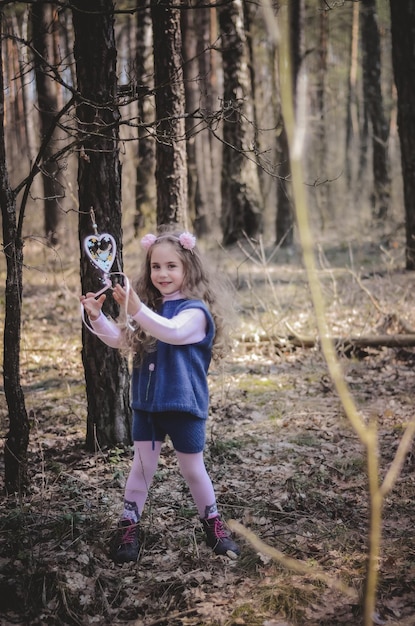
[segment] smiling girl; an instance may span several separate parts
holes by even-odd
[[[188,232],[162,232],[158,236],[147,234],[141,241],[146,253],[143,271],[134,289],[126,289],[118,284],[113,290],[114,299],[125,308],[135,327],[134,332],[105,317],[101,310],[106,296],[89,293],[81,297],[81,302],[90,320],[94,332],[109,346],[122,349],[131,348],[133,355],[133,368],[131,388],[133,419],[134,458],[125,489],[123,510],[111,548],[111,558],[118,563],[137,561],[139,554],[139,523],[152,479],[156,471],[163,441],[169,435],[176,453],[180,471],[188,486],[206,534],[206,541],[216,554],[235,558],[240,553],[219,515],[213,486],[205,466],[203,453],[205,445],[209,400],[207,376],[212,357],[221,356],[226,342],[224,316],[221,309],[219,294],[215,292],[197,247],[195,237]]]

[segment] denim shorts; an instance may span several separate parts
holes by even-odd
[[[174,449],[179,452],[191,454],[202,452],[204,450],[206,437],[206,420],[197,417],[189,413],[182,412],[168,411],[160,413],[155,413],[133,410],[133,420],[132,433],[134,441],[156,441],[163,442],[168,435],[171,439]]]

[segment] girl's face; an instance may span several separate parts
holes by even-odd
[[[162,296],[167,296],[181,290],[184,278],[184,266],[173,244],[169,242],[166,242],[155,245],[151,253],[150,265],[151,271],[151,281],[156,289],[160,292]]]

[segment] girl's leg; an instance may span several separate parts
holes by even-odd
[[[189,488],[199,513],[203,527],[205,531],[207,545],[212,548],[216,555],[226,555],[232,558],[236,558],[240,552],[238,545],[234,542],[224,525],[217,510],[216,500],[213,486],[205,466],[203,456],[203,452],[191,454],[182,453],[176,451],[179,465],[182,474]]]
[[[153,447],[153,441],[134,442],[134,456],[131,469],[126,484],[124,498],[124,508],[116,531],[111,542],[110,553],[112,559],[117,563],[137,561],[140,547],[139,540],[139,522],[144,505],[148,495],[148,491],[157,467],[162,442],[155,441]]]
[[[131,469],[126,483],[124,497],[124,512],[122,516],[125,519],[132,519],[135,523],[141,515],[148,495],[148,491],[157,468],[162,443],[159,441],[141,441],[139,442],[134,442],[134,456]]]
[[[184,453],[176,451],[180,470],[182,475],[188,486],[201,518],[213,517],[218,514],[216,504],[215,492],[210,478],[206,469],[203,456],[203,452],[191,454]]]

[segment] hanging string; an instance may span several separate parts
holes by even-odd
[[[93,207],[91,207],[90,210],[90,215],[94,232],[95,235],[98,236],[98,229],[96,221],[95,214]]]

